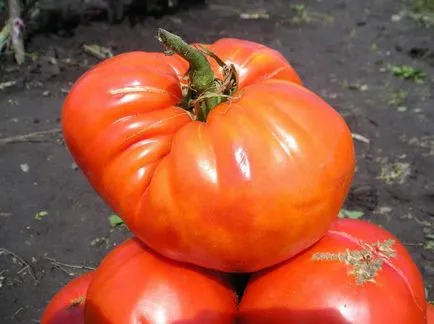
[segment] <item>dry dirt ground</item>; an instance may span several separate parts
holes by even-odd
[[[45,305],[52,295],[73,277],[91,267],[95,267],[110,249],[130,234],[122,227],[111,228],[108,218],[112,213],[98,197],[75,166],[58,133],[60,112],[67,91],[78,76],[98,60],[82,51],[82,44],[96,44],[110,48],[114,54],[130,50],[162,50],[155,37],[157,27],[162,27],[178,33],[188,41],[211,42],[222,37],[238,37],[264,43],[282,52],[300,73],[306,85],[322,96],[343,115],[354,133],[357,152],[357,173],[345,206],[346,210],[363,212],[363,217],[381,225],[399,237],[411,253],[423,274],[430,299],[434,299],[434,86],[434,30],[429,21],[411,13],[405,3],[397,0],[316,0],[287,1],[283,0],[248,1],[210,0],[206,6],[191,7],[157,18],[151,17],[132,27],[126,20],[118,25],[111,25],[103,21],[86,23],[73,30],[72,36],[63,32],[34,35],[27,45],[27,51],[35,55],[19,70],[6,58],[1,59],[0,78],[3,86],[0,92],[0,310],[0,323],[36,323]],[[18,135],[41,131],[39,136],[22,137]],[[13,86],[4,87],[6,81],[17,81]]]

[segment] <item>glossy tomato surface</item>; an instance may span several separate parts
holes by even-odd
[[[65,141],[73,157],[94,188],[137,236],[149,246],[169,258],[227,272],[246,272],[258,270],[284,260],[308,247],[324,235],[330,224],[336,217],[348,191],[353,176],[355,160],[353,143],[350,131],[342,117],[321,98],[301,85],[299,76],[279,52],[256,43],[235,39],[222,39],[207,47],[227,63],[234,65],[239,75],[239,87],[230,100],[215,107],[204,122],[193,120],[190,114],[178,106],[182,99],[181,78],[187,70],[187,63],[177,55],[168,57],[161,53],[135,52],[121,54],[102,62],[82,76],[73,86],[63,106],[62,123]],[[222,75],[216,63],[211,60],[216,76]]]
[[[108,254],[97,269],[88,292],[85,310],[86,323],[99,324],[206,324],[227,324],[234,323],[237,310],[237,297],[227,277],[211,270],[202,269],[191,265],[170,260],[159,255],[148,248],[138,239],[133,238],[124,242]]]
[[[309,249],[280,265],[254,275],[248,284],[240,305],[240,323],[257,324],[261,323],[286,324],[298,323],[309,324],[384,324],[388,323],[401,324],[426,324],[426,306],[423,281],[422,277],[410,255],[399,241],[388,232],[381,228],[364,220],[337,220],[323,239]]]
[[[93,275],[93,271],[90,271],[72,280],[65,286],[58,291],[50,301],[46,307],[41,318],[41,324],[84,324],[84,307],[87,291]]]

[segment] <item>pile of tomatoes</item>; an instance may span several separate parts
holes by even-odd
[[[367,221],[337,218],[351,185],[355,168],[355,155],[351,132],[343,118],[319,96],[302,85],[301,79],[282,54],[266,46],[246,40],[226,38],[211,44],[188,44],[174,34],[159,29],[158,39],[170,50],[164,53],[144,52],[128,52],[103,61],[88,71],[74,84],[63,106],[62,125],[66,144],[75,161],[96,191],[123,220],[135,236],[113,249],[95,270],[75,279],[57,293],[45,309],[41,323],[134,324],[282,323],[427,324],[427,306],[422,276],[405,247],[391,233]]]

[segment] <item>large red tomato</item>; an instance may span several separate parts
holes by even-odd
[[[74,84],[63,106],[62,125],[66,144],[79,166],[95,189],[122,218],[137,237],[166,257],[228,272],[247,272],[261,269],[287,259],[311,245],[324,235],[330,224],[336,217],[348,191],[353,176],[355,160],[353,143],[350,131],[342,117],[321,98],[301,85],[298,75],[280,53],[257,43],[235,39],[222,39],[206,47],[237,71],[238,78],[226,78],[220,84],[238,84],[235,93],[219,96],[224,101],[212,109],[204,122],[196,120],[193,113],[180,107],[183,96],[181,77],[187,72],[188,64],[179,56],[166,56],[162,53],[136,52],[122,54],[102,62],[86,73]],[[187,108],[196,109],[199,100],[212,99],[213,92],[197,95]],[[209,57],[214,75],[222,78],[222,69]]]
[[[307,324],[384,324],[388,323],[401,324],[426,324],[426,307],[423,280],[417,267],[403,245],[387,231],[373,224],[360,220],[339,220],[334,223],[326,236],[309,249],[282,264],[256,274],[251,278],[240,304],[240,323],[257,324],[261,323],[286,324],[300,323]]]
[[[84,324],[84,308],[87,290],[91,281],[93,275],[93,271],[90,271],[72,280],[57,293],[54,296],[47,305],[41,318],[41,324]]]
[[[137,239],[133,238],[123,243],[108,254],[97,269],[88,291],[85,310],[85,317],[86,323],[102,324],[152,324],[156,323],[215,324],[232,324],[236,318],[237,306],[237,296],[226,276],[217,272],[178,262],[162,257],[147,247]]]
[[[430,303],[427,303],[427,324],[434,324],[434,305]]]

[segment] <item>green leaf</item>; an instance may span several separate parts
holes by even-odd
[[[44,217],[48,215],[48,212],[43,210],[44,211],[40,211],[35,214],[35,220],[41,221]]]
[[[109,216],[109,222],[111,227],[113,228],[117,226],[125,224],[124,223],[124,221],[117,215],[114,214]]]
[[[0,31],[0,53],[1,53],[8,43],[10,39],[10,26],[8,22],[6,22],[6,24]],[[1,12],[1,8],[0,10]]]
[[[340,218],[358,219],[362,217],[365,214],[361,211],[350,211],[345,209],[341,209],[338,216]]]
[[[406,65],[398,66],[389,64],[389,70],[396,76],[400,78],[413,81],[417,83],[423,83],[426,78],[427,78],[427,74],[423,71],[414,67]]]

